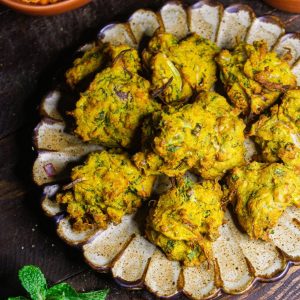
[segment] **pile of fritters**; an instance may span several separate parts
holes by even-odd
[[[91,154],[85,164],[72,169],[72,181],[65,191],[57,194],[57,201],[65,206],[74,229],[83,230],[92,227],[105,228],[109,222],[119,223],[125,214],[132,213],[141,205],[141,201],[151,197],[155,180],[161,175],[171,176],[172,188],[156,198],[155,204],[151,209],[146,222],[146,237],[163,250],[170,259],[177,260],[186,265],[199,265],[203,260],[211,257],[211,244],[219,236],[218,229],[222,225],[225,205],[230,202],[241,225],[251,238],[267,240],[270,232],[287,206],[300,205],[300,90],[295,89],[296,79],[287,63],[288,55],[282,58],[269,51],[264,41],[254,42],[252,46],[241,42],[234,50],[220,50],[214,43],[194,34],[180,41],[172,35],[158,30],[140,56],[137,50],[125,45],[118,46],[97,44],[76,60],[66,74],[68,84],[73,88],[88,77],[94,77],[88,88],[81,94],[72,113],[76,124],[75,133],[85,141],[99,144],[114,149]],[[247,159],[247,142],[249,138],[256,143],[258,151],[252,162]],[[229,100],[213,91],[219,75]],[[196,175],[191,180],[190,173]]]

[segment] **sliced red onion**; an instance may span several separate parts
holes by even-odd
[[[173,76],[169,78],[169,79],[162,87],[158,88],[157,89],[152,91],[152,95],[154,98],[159,96],[163,94],[161,93],[163,93],[165,89],[167,89],[170,84],[171,84],[173,80]]]
[[[48,177],[52,177],[56,175],[56,171],[52,163],[49,163],[43,166],[43,167]]]
[[[114,90],[117,96],[122,100],[127,100],[128,98],[128,94],[130,93],[126,92],[128,93],[118,90],[115,88]]]
[[[84,178],[78,178],[68,184],[63,186],[62,189],[62,190],[66,190],[71,189],[74,185],[75,187],[75,184],[79,183],[85,180]]]

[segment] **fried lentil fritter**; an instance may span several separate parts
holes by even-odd
[[[239,109],[244,115],[251,114],[259,114],[268,107],[272,105],[278,98],[280,94],[296,86],[296,78],[287,62],[283,58],[279,58],[275,52],[268,52],[267,44],[263,41],[258,42],[254,42],[253,45],[241,43],[232,51],[226,50],[222,50],[216,59],[221,71],[220,75],[232,104]]]
[[[101,153],[92,153],[84,164],[73,168],[71,176],[72,183],[69,185],[71,189],[57,195],[56,200],[58,203],[66,205],[66,209],[75,230],[83,230],[95,227],[106,228],[109,222],[120,223],[122,218],[126,214],[131,214],[140,206],[143,198],[148,198],[151,194],[153,184],[155,177],[142,175],[140,171],[135,167],[126,153],[111,153],[103,150]]]
[[[259,120],[252,126],[250,135],[255,137],[256,143],[261,147],[263,159],[268,162],[276,162],[281,160],[285,163],[294,166],[300,174],[300,90],[289,90],[284,96],[280,105],[276,105],[272,107],[270,116],[262,115]]]
[[[147,174],[165,174],[169,176],[177,176],[182,175],[189,169],[194,168],[204,179],[212,179],[222,177],[226,171],[236,166],[244,164],[244,157],[245,153],[244,144],[244,132],[245,125],[242,120],[238,118],[235,112],[227,102],[225,98],[214,92],[200,93],[195,102],[184,106],[178,109],[172,108],[165,112],[158,112],[153,114],[152,123],[148,120],[146,124],[143,128],[144,136],[143,140],[152,147],[134,155],[133,159],[138,168],[142,169]],[[149,122],[155,130],[151,129],[147,129]]]
[[[119,46],[112,49],[112,57],[115,57],[113,64],[96,75],[89,87],[81,96],[79,100],[76,104],[76,108],[73,113],[77,127],[75,131],[84,141],[90,141],[101,144],[108,147],[119,147],[130,148],[134,138],[143,118],[154,111],[159,109],[160,105],[153,100],[149,95],[150,83],[138,74],[141,67],[139,57],[137,51],[126,46]]]
[[[277,223],[280,217],[286,208],[293,205],[300,207],[300,177],[295,175],[294,170],[280,163],[274,163],[270,164],[264,163],[253,162],[246,166],[234,168],[231,174],[228,178],[229,199],[233,201],[237,217],[240,224],[250,237],[254,239],[259,239],[268,240],[268,235],[272,233],[272,229]]]
[[[160,97],[164,102],[169,104],[174,103],[183,102],[192,96],[194,92],[209,91],[216,81],[216,65],[214,58],[219,51],[216,45],[210,41],[194,34],[179,42],[174,36],[168,33],[162,33],[158,32],[151,40],[148,47],[143,53],[143,58],[146,65],[151,70],[152,76],[152,86],[155,95]]]
[[[96,71],[105,63],[105,59],[107,58],[105,54],[105,46],[101,43],[99,43],[94,45],[83,54],[82,57],[75,59],[71,68],[67,70],[65,75],[67,84],[72,87],[76,86],[80,81]]]
[[[232,170],[227,177],[227,198],[232,201],[240,224],[251,238],[266,240],[286,208],[293,205],[300,207],[300,177],[295,173],[300,171],[300,90],[286,91],[295,88],[296,80],[287,62],[288,54],[282,58],[269,51],[265,42],[256,42],[251,45],[240,43],[233,51],[219,50],[215,44],[194,34],[180,41],[170,34],[157,31],[142,54],[143,64],[151,75],[151,84],[140,76],[142,69],[138,52],[127,45],[116,46],[99,44],[87,51],[82,58],[76,59],[73,66],[66,74],[68,85],[73,86],[90,74],[95,72],[107,62],[108,67],[96,75],[88,90],[82,93],[73,113],[77,127],[75,131],[83,140],[102,144],[108,147],[120,147],[131,149],[138,129],[142,130],[142,150],[133,156],[134,165],[126,153],[106,152],[91,154],[85,164],[73,169],[71,189],[57,195],[57,202],[65,205],[75,230],[83,230],[93,227],[106,228],[109,222],[119,223],[125,214],[134,212],[141,204],[142,199],[151,196],[155,175],[164,174],[176,178],[176,185],[160,197],[147,219],[146,237],[165,252],[168,258],[182,262],[185,266],[195,266],[211,256],[211,244],[218,236],[218,229],[222,222],[224,213],[221,207],[222,191],[217,182],[228,170]],[[250,134],[261,148],[263,159],[269,163],[253,162],[245,166],[244,130],[246,125],[237,115],[258,115],[274,104],[285,91],[286,93],[281,104],[272,107],[270,115],[263,115],[252,127]],[[220,68],[220,75],[228,96],[234,108],[229,105],[224,97],[210,91],[216,81],[216,61]],[[205,179],[202,183],[196,183],[182,176],[189,170],[195,171]],[[157,96],[167,106],[161,109],[161,105],[154,101]],[[200,93],[192,104],[184,104],[189,100]],[[182,106],[172,107],[175,103]]]
[[[179,261],[188,266],[194,266],[198,265],[206,259],[211,257],[211,242],[219,236],[218,228],[222,223],[224,213],[221,207],[221,199],[223,194],[220,185],[213,181],[204,181],[201,183],[195,183],[186,178],[181,178],[173,188],[160,197],[154,209],[152,209],[148,217],[146,231],[147,238],[153,243],[162,249],[169,259]]]

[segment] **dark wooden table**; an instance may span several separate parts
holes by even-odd
[[[65,245],[55,234],[54,225],[42,213],[39,206],[39,190],[31,183],[31,166],[35,154],[32,149],[31,138],[32,130],[38,119],[36,108],[42,96],[55,81],[54,74],[65,62],[69,54],[81,44],[95,37],[98,29],[111,21],[124,19],[139,7],[157,8],[165,1],[105,0],[94,0],[91,4],[76,11],[53,17],[33,17],[20,14],[0,5],[0,217],[0,299],[24,293],[17,279],[17,269],[26,264],[34,264],[40,266],[51,284],[63,281],[69,282],[78,290],[91,290],[109,287],[111,290],[109,299],[155,299],[147,291],[129,291],[120,288],[111,280],[110,275],[100,274],[93,271],[83,262],[81,254]],[[276,283],[257,283],[248,295],[230,297],[226,296],[222,299],[300,299],[300,267],[292,267],[285,278]],[[281,17],[289,32],[300,31],[300,15],[287,14],[271,8],[260,1],[240,1],[251,5],[258,15],[273,14]],[[226,5],[237,2],[236,0],[220,0]]]

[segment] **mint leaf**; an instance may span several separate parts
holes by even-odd
[[[69,284],[65,283],[61,283],[52,287],[48,290],[46,299],[49,300],[105,300],[107,295],[109,291],[108,289],[104,290],[90,292],[84,293],[77,293]]]
[[[25,266],[19,270],[19,278],[22,284],[22,285],[29,294],[31,296],[32,300],[44,300],[46,297],[47,284],[44,276],[40,269],[36,266],[28,265],[29,266]]]
[[[47,300],[55,300],[59,298],[65,299],[63,298],[66,298],[67,299],[71,297],[77,297],[78,295],[78,294],[69,284],[65,283],[62,283],[55,285],[49,289],[48,289],[46,297]]]
[[[84,300],[105,300],[109,292],[109,289],[105,289],[105,290],[96,291],[85,293],[80,293],[79,295],[79,299]]]
[[[19,278],[23,286],[29,294],[32,300],[105,300],[109,292],[108,289],[103,290],[84,293],[77,293],[73,287],[66,283],[62,283],[55,285],[48,289],[46,280],[43,274],[39,268],[35,266],[31,265],[27,265],[19,270]],[[28,300],[28,298],[21,296],[17,297],[11,297],[7,300]]]

